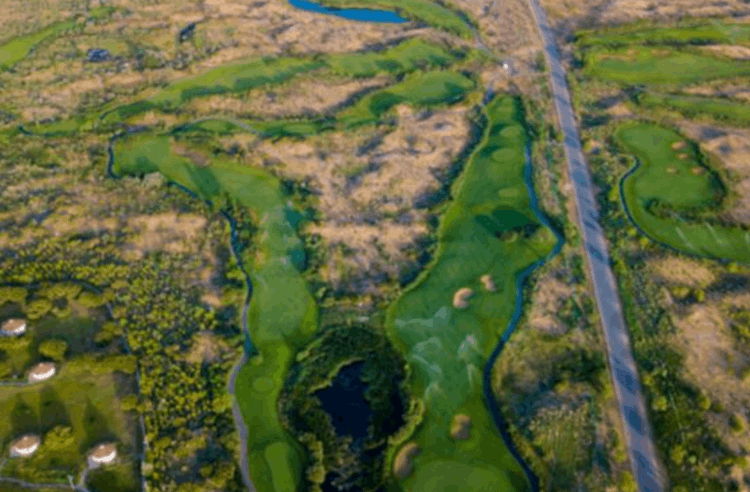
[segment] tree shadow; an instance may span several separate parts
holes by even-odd
[[[103,412],[96,408],[88,398],[83,420],[83,425],[86,437],[81,443],[80,447],[80,451],[84,453],[88,451],[97,444],[106,441],[115,441],[119,438],[110,427],[107,419]]]
[[[16,396],[16,401],[11,414],[11,425],[14,433],[18,435],[26,433],[38,432],[40,423],[38,413],[19,395]]]
[[[52,386],[45,386],[40,393],[40,409],[39,422],[42,433],[46,433],[57,425],[70,426],[70,416],[64,403]]]

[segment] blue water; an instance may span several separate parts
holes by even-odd
[[[404,23],[409,21],[399,16],[395,12],[367,9],[341,9],[324,7],[317,3],[306,0],[289,0],[289,3],[294,7],[302,10],[325,14],[334,15],[346,19],[366,22],[387,23]]]

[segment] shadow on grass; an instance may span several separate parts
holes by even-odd
[[[80,450],[83,454],[88,451],[93,447],[98,444],[105,441],[117,441],[117,435],[110,427],[106,417],[101,411],[92,404],[91,400],[87,399],[86,408],[82,424],[87,437],[80,443]]]

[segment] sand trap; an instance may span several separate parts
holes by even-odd
[[[674,175],[678,173],[678,171],[675,167],[671,166],[666,169],[666,173]]]
[[[469,288],[465,287],[456,291],[453,297],[453,306],[458,309],[465,309],[469,307],[468,299],[474,294],[473,290]]]
[[[470,438],[470,430],[472,423],[471,417],[467,415],[463,414],[458,414],[454,416],[451,429],[450,434],[453,439],[461,440],[465,440]]]
[[[671,146],[672,150],[678,150],[686,148],[687,145],[685,141],[682,141],[674,143]]]
[[[681,154],[679,154],[678,157],[679,159],[684,160],[688,159],[690,157],[689,154],[683,153]]]
[[[488,274],[481,276],[480,280],[482,283],[485,289],[490,292],[494,292],[498,289],[497,288],[492,277]]]
[[[397,479],[402,479],[407,477],[413,472],[413,458],[420,454],[421,450],[418,444],[414,442],[410,442],[402,447],[397,454],[394,460],[394,474]]]
[[[691,172],[692,174],[697,176],[702,175],[705,171],[705,169],[701,167],[697,166],[691,168]]]

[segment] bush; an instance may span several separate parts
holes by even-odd
[[[67,341],[54,339],[44,341],[39,345],[38,352],[42,355],[56,361],[60,362],[64,360],[68,347]]]
[[[735,433],[740,433],[745,430],[745,424],[744,420],[740,414],[734,413],[730,418],[729,422],[731,430]]]
[[[36,320],[41,318],[45,315],[51,310],[53,306],[51,302],[48,299],[42,298],[33,301],[29,303],[25,310],[26,316],[31,320]]]
[[[637,485],[635,479],[630,471],[626,471],[621,474],[619,488],[621,492],[637,492]]]

